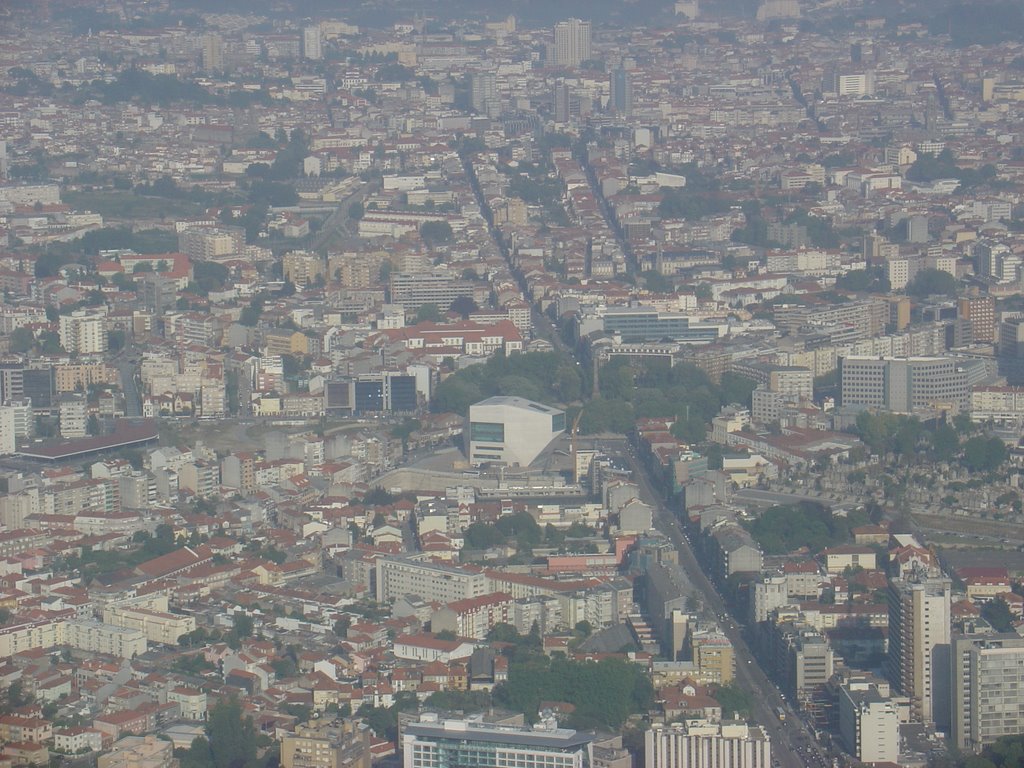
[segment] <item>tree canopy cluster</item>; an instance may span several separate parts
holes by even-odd
[[[80,86],[76,94],[76,99],[83,103],[90,99],[96,99],[106,104],[113,104],[132,101],[165,106],[177,102],[186,102],[194,104],[207,104],[219,101],[214,95],[196,83],[180,79],[174,75],[151,74],[141,69],[127,69],[119,74],[117,78],[111,82],[96,80],[89,84]]]
[[[956,178],[960,183],[958,190],[967,189],[993,180],[996,176],[996,168],[989,163],[978,169],[961,167],[956,164],[954,156],[949,149],[944,149],[938,154],[923,153],[919,154],[917,160],[907,169],[906,178],[912,181],[929,182],[941,179]]]
[[[453,236],[453,231],[451,225],[445,221],[428,221],[421,225],[420,232],[421,237],[428,245],[433,246],[450,242]]]
[[[817,503],[806,501],[790,506],[772,506],[759,517],[746,525],[752,537],[758,542],[766,555],[783,555],[806,546],[813,554],[831,546],[842,544],[852,539],[852,529],[871,522],[867,511],[852,512],[842,517],[834,516],[829,508]]]
[[[967,469],[973,472],[991,472],[997,470],[1009,456],[1005,443],[999,437],[989,437],[977,436],[969,439],[964,443],[962,463]]]
[[[958,417],[955,427],[943,422],[927,429],[916,417],[882,412],[876,413],[864,412],[858,415],[856,422],[856,432],[864,443],[873,453],[881,455],[889,453],[908,460],[925,457],[935,461],[952,461],[958,457],[962,466],[973,472],[994,472],[1007,460],[1008,452],[1003,440],[993,436],[975,435],[961,443],[961,433],[971,430],[969,419]]]
[[[995,743],[985,747],[980,755],[964,755],[954,763],[959,768],[1024,768],[1024,734],[999,738]]]
[[[495,523],[477,522],[472,524],[463,532],[467,549],[480,550],[515,543],[518,551],[525,554],[530,554],[533,547],[540,546],[556,547],[568,551],[579,551],[585,549],[578,540],[574,544],[573,540],[591,536],[595,533],[594,529],[580,523],[574,523],[564,532],[549,524],[542,529],[529,512],[519,512],[500,516]]]
[[[580,425],[581,433],[617,432],[624,433],[632,429],[636,418],[672,418],[676,420],[672,428],[672,434],[683,442],[696,443],[704,440],[708,424],[724,405],[734,403],[749,406],[755,382],[731,372],[724,373],[718,386],[702,370],[691,364],[682,363],[673,367],[662,361],[651,361],[637,367],[624,358],[616,358],[602,367],[599,373],[600,396],[586,403]]]
[[[717,179],[702,173],[693,162],[677,168],[673,168],[672,172],[685,176],[687,186],[674,188],[661,187],[662,198],[658,210],[659,216],[668,219],[679,219],[694,220],[728,210],[731,202],[718,196],[719,186]],[[651,171],[658,170],[654,166]]]
[[[872,267],[867,269],[855,270],[842,274],[837,278],[835,287],[840,290],[886,294],[890,292],[890,285],[884,269],[880,267]]]
[[[243,717],[240,702],[233,700],[220,702],[210,710],[204,736],[197,737],[188,749],[177,751],[182,768],[259,768],[260,763],[257,757],[257,734],[251,718]]]
[[[1006,601],[1002,597],[997,597],[984,604],[981,610],[981,617],[987,621],[996,632],[1010,632],[1014,631],[1014,617]]]
[[[645,711],[651,706],[653,695],[652,684],[640,668],[621,659],[606,659],[599,662],[577,662],[562,657],[550,658],[539,654],[523,660],[515,658],[510,663],[508,680],[495,688],[493,694],[496,702],[513,710],[523,712],[531,722],[537,720],[541,702],[567,702],[575,707],[569,725],[578,728],[618,728],[632,714]]]
[[[540,402],[567,404],[579,399],[582,391],[582,376],[578,367],[568,358],[556,352],[530,352],[510,356],[496,355],[483,364],[472,366],[449,376],[436,389],[433,402],[434,412],[450,412],[466,415],[471,404],[495,395],[513,395]]]
[[[990,45],[1009,40],[1019,40],[1019,31],[1024,24],[1024,13],[1019,4],[1008,0],[999,0],[983,3],[984,12],[979,12],[979,4],[962,0],[952,4],[943,10],[936,9],[926,17],[929,29],[933,34],[949,34],[954,45],[959,47],[973,45]]]
[[[907,294],[918,298],[925,298],[935,295],[941,295],[953,298],[957,293],[957,283],[955,278],[946,271],[928,268],[918,272],[906,287]]]

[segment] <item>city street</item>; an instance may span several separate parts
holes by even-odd
[[[130,341],[125,347],[114,359],[114,363],[118,370],[122,389],[125,397],[126,418],[138,418],[142,416],[142,408],[137,376],[140,370],[136,360],[142,353],[134,347],[136,346]]]
[[[729,618],[726,604],[699,564],[674,515],[664,506],[662,497],[653,487],[647,474],[631,451],[620,454],[632,469],[643,500],[657,510],[656,526],[673,541],[679,553],[680,564],[693,584],[699,589],[706,604],[720,619],[722,629],[733,645],[737,684],[750,694],[755,723],[764,727],[771,739],[773,760],[785,768],[824,768],[829,762],[801,719],[794,714],[781,722],[777,713],[778,708],[789,709],[778,688],[765,675],[741,634],[741,627]]]

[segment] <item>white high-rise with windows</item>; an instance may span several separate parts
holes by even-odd
[[[303,55],[305,59],[312,60],[321,60],[323,56],[322,53],[322,42],[321,29],[319,25],[310,25],[303,28]]]
[[[88,416],[88,405],[85,395],[80,393],[67,393],[61,396],[58,413],[59,417],[59,430],[62,437],[67,438],[78,438],[87,436]]]
[[[952,675],[952,705],[950,733],[957,747],[964,750],[978,751],[1002,737],[1016,735],[1024,731],[1024,638],[1009,633],[1001,634],[958,637],[953,640],[951,657]]]
[[[769,735],[760,728],[741,722],[714,723],[701,720],[692,720],[682,724],[656,725],[645,733],[645,768],[769,768],[771,764],[771,744]]]
[[[32,437],[34,430],[34,415],[30,399],[5,403],[0,409],[0,455],[15,453],[17,441]]]
[[[556,24],[554,28],[554,63],[558,66],[563,66],[571,68],[578,68],[582,62],[591,59],[591,22],[572,18]]]
[[[842,686],[839,693],[839,728],[845,748],[862,763],[897,763],[899,756],[899,709],[888,695],[883,695],[875,685],[854,683]]]
[[[223,38],[218,34],[210,33],[203,36],[201,43],[201,63],[204,70],[209,71],[218,71],[224,69],[224,43]]]
[[[887,667],[889,678],[897,691],[908,698],[913,719],[926,724],[944,724],[949,720],[949,662],[951,627],[951,581],[947,578],[936,578],[914,573],[904,579],[891,579],[889,590],[889,638]]]
[[[83,355],[103,353],[107,348],[107,337],[104,319],[103,315],[88,312],[84,310],[78,310],[69,315],[61,315],[59,325],[59,335],[61,346],[68,352]]]

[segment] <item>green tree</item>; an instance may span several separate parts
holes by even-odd
[[[757,386],[757,382],[738,374],[728,371],[722,374],[720,385],[721,397],[723,404],[735,403],[749,407],[751,403],[752,392]]]
[[[210,711],[206,731],[213,768],[253,768],[256,764],[256,732],[251,718],[242,716],[242,709],[240,704],[235,698],[218,704]]]
[[[19,354],[23,354],[29,351],[35,345],[35,339],[34,335],[30,329],[23,327],[19,327],[12,331],[9,337],[10,351]]]
[[[487,634],[487,641],[494,643],[510,643],[514,644],[519,642],[520,637],[515,627],[507,623],[496,623]]]
[[[752,703],[749,693],[732,682],[731,684],[715,686],[711,692],[722,708],[722,719],[745,719],[750,717],[752,713]]]
[[[544,701],[565,701],[575,706],[571,722],[575,727],[586,728],[602,727],[617,728],[632,714],[646,710],[651,704],[653,691],[650,682],[639,668],[620,659],[606,659],[599,662],[579,662],[562,658],[551,659],[535,653],[523,654],[516,653],[511,659],[508,680],[495,688],[493,694],[495,701],[516,711],[524,712],[530,721],[536,720],[540,703]],[[608,695],[609,691],[614,691],[616,695]]]
[[[906,287],[906,294],[919,298],[926,298],[933,295],[943,295],[949,297],[955,297],[957,293],[957,283],[955,278],[947,272],[931,268],[927,268],[918,272]]]
[[[827,547],[848,541],[851,537],[851,529],[868,521],[868,513],[850,514],[845,518],[835,518],[829,509],[815,502],[801,502],[792,506],[774,506],[767,509],[761,516],[745,525],[766,554],[775,555],[786,554],[804,546],[812,552],[817,552]]]
[[[431,303],[425,303],[419,307],[416,316],[416,323],[429,322],[439,322],[441,319],[441,313],[437,304]]]
[[[1007,602],[1002,597],[997,597],[985,603],[981,610],[981,617],[985,619],[997,632],[1012,632],[1014,628],[1014,617]]]
[[[124,348],[126,341],[126,335],[125,331],[119,329],[115,329],[108,332],[108,348],[112,351],[117,351]]]
[[[422,238],[429,246],[433,246],[450,242],[453,236],[453,231],[449,223],[445,221],[428,221],[423,224],[420,229],[420,234]]]
[[[1005,445],[1000,438],[976,436],[969,439],[964,443],[962,463],[969,470],[973,472],[991,472],[997,470],[1007,458],[1008,453]]]
[[[263,311],[263,299],[255,298],[250,301],[250,304],[243,308],[239,318],[239,324],[250,327],[255,327],[258,323]]]
[[[333,633],[337,636],[343,638],[347,637],[347,632],[351,623],[351,619],[347,616],[340,616],[334,623],[332,627]]]
[[[933,457],[938,461],[949,461],[955,456],[958,451],[960,446],[959,437],[956,430],[948,424],[943,423],[939,425],[934,429],[929,438]]]
[[[236,612],[233,617],[233,627],[232,631],[240,638],[246,638],[252,636],[254,629],[254,622],[252,617],[247,614],[240,612]]]
[[[478,311],[479,307],[471,297],[467,296],[458,296],[451,302],[450,311],[458,313],[463,319],[467,319],[471,313]]]

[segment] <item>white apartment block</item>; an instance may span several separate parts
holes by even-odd
[[[645,768],[771,768],[771,750],[770,737],[759,727],[734,722],[722,723],[694,720],[683,724],[657,725],[645,733]]]
[[[67,315],[60,316],[59,325],[59,335],[61,346],[68,352],[83,355],[104,353],[107,348],[107,337],[103,315],[79,310]]]
[[[377,560],[377,600],[387,602],[408,594],[417,595],[427,601],[435,601],[446,604],[459,600],[483,596],[491,591],[488,577],[481,571],[432,562],[419,561],[408,558],[388,558]]]
[[[896,764],[899,757],[899,714],[897,706],[888,696],[882,696],[874,686],[853,686],[845,685],[840,688],[839,705],[839,726],[845,747],[859,762],[868,763],[884,762]]]
[[[139,630],[107,624],[92,620],[68,621],[64,635],[67,643],[78,650],[130,659],[145,653],[148,646],[145,634]]]
[[[1016,735],[1024,731],[1024,697],[1021,693],[1024,682],[1024,639],[1013,633],[970,637],[958,637],[953,640],[951,658],[952,673],[951,688],[951,734],[957,747],[964,750],[977,751],[1002,737]]]

